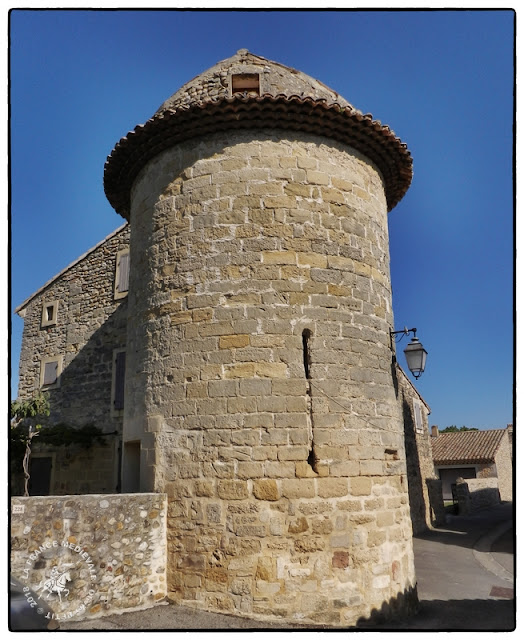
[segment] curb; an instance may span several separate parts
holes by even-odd
[[[494,559],[491,553],[492,544],[512,527],[512,521],[508,520],[497,525],[493,530],[482,536],[473,546],[473,554],[476,560],[481,566],[501,579],[513,583],[514,579],[513,574],[508,571]]]

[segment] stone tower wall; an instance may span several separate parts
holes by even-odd
[[[403,609],[415,586],[402,423],[393,384],[389,332],[392,322],[386,204],[381,175],[363,156],[343,145],[315,135],[253,130],[218,134],[178,145],[149,162],[133,184],[131,212],[131,255],[124,439],[141,443],[141,488],[168,493],[169,586],[175,599],[199,608],[347,626],[377,610]]]

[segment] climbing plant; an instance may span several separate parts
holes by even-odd
[[[22,465],[24,477],[24,496],[30,495],[28,489],[30,477],[29,469],[33,437],[38,437],[40,443],[57,446],[67,446],[75,444],[87,449],[96,442],[105,446],[104,433],[92,424],[88,424],[78,428],[62,423],[49,426],[44,424],[50,413],[49,400],[45,393],[39,393],[27,400],[17,400],[11,403],[10,446],[10,460],[15,469]]]

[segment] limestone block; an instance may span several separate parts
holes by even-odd
[[[219,338],[219,348],[222,349],[241,348],[249,345],[250,341],[248,335],[242,334],[244,335],[235,335],[223,336]]]
[[[241,500],[248,497],[248,491],[247,482],[243,480],[219,480],[217,488],[217,493],[220,498],[224,500]]]
[[[265,478],[253,481],[253,494],[257,499],[262,500],[271,501],[275,501],[279,500],[280,496],[277,483],[274,479],[270,479]]]
[[[283,497],[292,498],[311,498],[315,496],[315,484],[313,479],[283,479],[281,482],[281,489]]]
[[[340,497],[346,496],[348,493],[348,482],[347,478],[318,478],[316,481],[318,496],[323,498]]]
[[[360,477],[352,477],[350,480],[350,493],[354,496],[363,496],[371,494],[372,484],[371,478],[362,476]]]

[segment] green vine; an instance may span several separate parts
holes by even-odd
[[[106,446],[105,435],[101,429],[91,424],[76,428],[64,423],[47,426],[42,424],[50,414],[49,401],[47,396],[41,392],[28,400],[17,400],[11,403],[11,419],[9,445],[10,460],[14,471],[22,465],[25,478],[25,491],[28,496],[29,464],[33,437],[38,436],[38,441],[42,444],[56,446],[65,446],[76,445],[88,450],[94,443]]]

